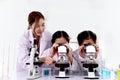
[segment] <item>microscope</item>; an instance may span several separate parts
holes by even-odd
[[[70,77],[66,76],[65,68],[69,67],[69,62],[67,60],[67,56],[66,55],[68,51],[67,47],[65,45],[61,44],[62,45],[59,45],[57,49],[59,57],[57,62],[55,63],[55,67],[56,67],[60,68],[58,77],[55,78],[68,78]]]
[[[42,63],[38,62],[38,53],[37,48],[38,50],[37,43],[36,39],[35,38],[33,44],[30,54],[30,62],[25,64],[29,65],[28,73],[27,78],[27,80],[33,80],[37,78],[41,77],[41,74],[39,69],[38,71],[39,66],[38,65]]]
[[[87,76],[84,76],[85,79],[99,79],[99,75],[96,75],[97,71],[94,69],[98,67],[98,64],[95,60],[95,54],[96,50],[94,46],[92,44],[88,43],[89,44],[84,44],[84,50],[86,54],[85,55],[85,60],[83,62],[83,67],[87,68]]]

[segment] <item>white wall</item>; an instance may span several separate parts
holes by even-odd
[[[13,42],[17,42],[21,33],[25,30],[26,30],[28,25],[27,20],[28,13],[34,10],[41,11],[44,15],[46,18],[46,29],[47,29],[53,33],[57,30],[63,30],[67,31],[70,35],[71,37],[71,41],[76,41],[77,34],[82,31],[87,29],[88,30],[89,29],[95,32],[98,36],[98,41],[102,50],[104,56],[105,54],[106,62],[108,63],[105,63],[111,67],[117,67],[120,62],[117,62],[120,60],[118,56],[120,52],[119,48],[120,40],[119,36],[120,32],[118,28],[119,28],[120,24],[120,0],[0,0],[0,41],[1,43],[5,42],[9,43]],[[0,54],[1,56],[1,52]]]

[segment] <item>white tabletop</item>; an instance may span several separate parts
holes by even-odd
[[[84,76],[82,76],[74,74],[75,75],[69,75],[68,74],[69,78],[64,78],[64,80],[111,80],[109,79],[100,79],[102,78],[96,79],[84,79]],[[14,77],[10,77],[9,79],[1,79],[4,80],[28,80],[26,74],[28,73],[19,73],[21,74],[17,75],[16,74],[12,76]],[[54,75],[44,76],[40,75],[42,76],[36,79],[30,79],[33,80],[63,80],[63,78],[55,78],[59,75]],[[5,76],[4,78],[6,78]]]
[[[56,78],[55,74],[54,76],[41,76],[40,78],[34,79],[30,79],[33,80],[64,80],[62,79],[67,80],[104,80],[99,78],[100,79],[84,79],[84,77],[83,76],[73,75],[69,75],[69,78]],[[10,80],[28,80],[24,74],[22,75],[20,75],[16,77],[16,79],[15,78],[14,76],[14,79],[10,79]]]
[[[43,77],[42,77],[36,80],[47,80],[45,79],[50,80],[64,80],[62,79],[67,80],[91,80],[89,79],[84,79],[84,77],[82,76],[72,76],[72,75],[68,78],[55,78],[55,76]],[[99,79],[94,79],[95,80],[101,80]],[[93,80],[93,79],[92,79],[92,80]]]

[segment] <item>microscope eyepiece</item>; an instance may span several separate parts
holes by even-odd
[[[91,53],[92,51],[92,53],[96,52],[95,47],[90,43],[86,44],[84,44],[84,49],[85,53]]]
[[[89,43],[86,43],[88,44],[84,44],[84,51],[86,52],[87,47],[93,44]]]
[[[58,48],[57,46],[57,51],[60,52],[62,52],[67,53],[68,51],[68,47],[67,49],[66,45],[62,44],[59,44]]]

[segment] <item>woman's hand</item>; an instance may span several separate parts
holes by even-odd
[[[48,65],[50,65],[54,63],[56,61],[52,60],[54,59],[52,58],[48,56],[48,57],[45,58],[45,63]]]

